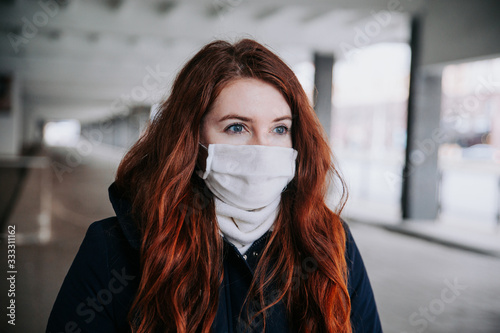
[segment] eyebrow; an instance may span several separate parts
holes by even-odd
[[[254,121],[250,118],[235,114],[229,114],[220,118],[219,121],[220,122],[230,119],[235,119],[240,120],[246,122],[250,122]],[[284,117],[279,117],[273,120],[272,122],[277,122],[285,120],[289,120],[292,121],[292,117],[290,116],[282,116]]]

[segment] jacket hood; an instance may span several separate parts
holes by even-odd
[[[132,207],[130,201],[123,196],[118,189],[115,183],[112,183],[108,189],[109,197],[110,201],[115,212],[120,226],[126,238],[131,246],[135,249],[139,250],[141,245],[141,237],[140,232],[137,227],[133,220],[131,211]]]

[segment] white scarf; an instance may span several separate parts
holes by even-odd
[[[218,223],[220,230],[226,239],[232,243],[238,249],[241,254],[245,253],[255,241],[265,234],[273,225],[276,219],[281,198],[279,197],[268,206],[252,211],[244,210],[227,204],[215,197],[215,205]]]

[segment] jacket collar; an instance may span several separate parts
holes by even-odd
[[[141,245],[141,237],[140,232],[133,220],[132,215],[132,206],[129,200],[122,195],[119,191],[115,183],[112,183],[108,189],[109,197],[111,203],[118,219],[121,228],[125,236],[129,243],[134,249],[139,250]]]

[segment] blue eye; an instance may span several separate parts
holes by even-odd
[[[279,126],[274,129],[274,132],[280,135],[283,135],[288,133],[289,129],[285,126]]]
[[[238,134],[243,132],[244,128],[245,127],[241,124],[235,124],[228,126],[225,131],[233,133],[238,133]]]

